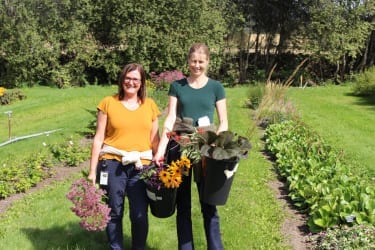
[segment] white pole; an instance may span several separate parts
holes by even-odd
[[[11,140],[11,119],[12,111],[5,111],[7,112],[3,112],[8,116],[8,139]]]

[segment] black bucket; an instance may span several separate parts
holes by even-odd
[[[226,202],[229,195],[232,184],[234,177],[234,170],[235,172],[239,161],[235,161],[217,160],[210,158],[206,158],[205,175],[204,180],[201,185],[201,197],[202,201],[208,204],[213,205],[225,205]],[[229,176],[224,172],[229,172]]]

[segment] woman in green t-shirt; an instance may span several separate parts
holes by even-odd
[[[205,44],[197,43],[191,46],[188,56],[188,63],[190,75],[186,78],[173,82],[170,87],[169,94],[168,114],[165,120],[162,135],[154,161],[159,165],[165,161],[168,163],[179,158],[180,154],[177,143],[167,138],[167,133],[172,131],[176,118],[189,118],[193,119],[193,125],[197,127],[206,127],[214,124],[213,117],[216,109],[219,123],[216,132],[226,131],[228,127],[226,100],[224,88],[221,83],[209,78],[206,74],[209,63],[209,49]],[[181,184],[177,192],[177,221],[178,250],[187,250],[194,249],[191,214],[191,174],[184,176]],[[208,204],[200,201],[202,214],[204,219],[204,225],[207,243],[207,248],[211,250],[223,249],[220,230],[219,218],[216,206]],[[165,152],[168,151],[168,158],[164,159]],[[201,184],[197,181],[198,191]]]

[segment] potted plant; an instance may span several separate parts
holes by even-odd
[[[161,218],[165,218],[171,216],[175,210],[175,206],[177,189],[182,182],[182,175],[188,175],[190,166],[191,166],[190,160],[186,157],[182,156],[179,160],[173,161],[169,164],[166,164],[159,166],[153,163],[142,170],[141,177],[145,182],[147,186],[146,190],[148,198],[150,202],[151,213],[155,216]]]
[[[181,154],[191,159],[193,163],[200,163],[194,165],[195,180],[203,185],[201,189],[201,199],[207,203],[214,205],[225,205],[232,182],[240,160],[246,158],[251,148],[251,144],[247,138],[239,135],[231,131],[223,131],[218,134],[210,129],[202,128],[196,128],[192,127],[188,120],[179,120],[178,125],[174,128],[184,128],[183,132],[174,130],[168,135],[180,145]]]
[[[240,159],[246,158],[251,148],[251,145],[248,139],[231,131],[224,131],[217,134],[211,131],[207,131],[201,136],[204,138],[203,142],[200,146],[200,151],[203,158],[202,161],[202,172],[204,177],[202,182],[201,193],[201,199],[208,204],[217,205],[223,205],[226,203],[230,190],[233,181],[234,175],[237,170]]]

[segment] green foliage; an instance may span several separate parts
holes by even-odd
[[[264,127],[264,128],[270,125],[270,124],[279,123],[283,121],[294,120],[298,120],[298,113],[294,106],[288,99],[285,94],[288,88],[286,85],[269,81],[264,87],[260,102],[255,112],[254,118],[259,126]]]
[[[257,84],[249,86],[249,100],[247,104],[247,106],[253,109],[257,109],[259,106],[264,95],[265,90],[265,86],[263,84],[257,83]]]
[[[355,76],[355,82],[353,88],[354,95],[355,94],[361,96],[374,96],[375,98],[375,66],[374,66],[362,73]]]
[[[52,175],[51,161],[49,159],[45,151],[34,155],[26,157],[15,159],[14,158],[5,160],[0,167],[0,198],[4,198],[16,193],[23,192],[29,189],[34,186],[38,183],[43,179]]]
[[[345,69],[350,61],[350,58],[354,59],[360,56],[367,44],[367,40],[373,28],[373,24],[364,17],[374,15],[375,9],[372,1],[363,1],[359,0],[349,1],[336,1],[320,0],[310,6],[311,20],[305,31],[307,38],[307,50],[312,52],[312,58],[327,59],[333,65],[337,66],[336,74],[340,73],[340,79],[343,80]]]
[[[231,131],[223,131],[218,134],[212,131],[206,131],[205,133],[201,134],[204,144],[200,146],[201,154],[204,156],[218,160],[237,160],[241,159],[246,158],[251,148],[251,145],[249,141],[246,137],[240,136]]]
[[[153,90],[148,92],[149,97],[153,99],[154,100],[161,111],[162,112],[167,108],[168,98],[166,98],[168,94],[168,90],[164,88],[157,88]]]
[[[77,142],[73,142],[72,140],[68,140],[70,141],[64,143],[58,144],[54,144],[50,146],[50,150],[54,158],[64,165],[66,165],[70,167],[76,167],[81,163],[88,159],[89,152],[89,148],[78,144]]]
[[[26,98],[26,95],[20,90],[7,90],[2,94],[0,94],[0,105],[6,105],[10,104],[15,101],[20,100],[22,100]]]
[[[346,226],[329,228],[329,229],[311,237],[311,239],[314,243],[314,249],[319,250],[344,249],[375,249],[375,230],[374,226],[368,225],[357,225],[350,227]]]
[[[75,1],[65,0],[59,1],[37,0],[26,0],[21,3],[12,0],[0,5],[0,68],[0,81],[6,82],[9,87],[40,84],[63,88],[71,86],[81,86],[98,81],[102,84],[117,82],[118,75],[122,65],[131,62],[138,62],[144,65],[146,70],[160,72],[166,70],[177,69],[186,70],[186,57],[190,44],[199,41],[206,42],[212,50],[211,64],[210,71],[217,73],[222,60],[223,40],[226,30],[226,25],[221,13],[225,6],[214,1],[145,1],[127,1],[111,0],[99,1],[91,0]]]
[[[296,206],[305,211],[309,214],[308,226],[313,233],[337,225],[346,224],[350,225],[357,224],[375,223],[375,190],[372,184],[354,175],[349,171],[349,167],[345,165],[339,153],[326,144],[323,139],[304,125],[293,121],[286,121],[281,123],[271,125],[265,130],[266,146],[266,150],[270,152],[276,157],[277,169],[282,177],[286,179],[290,191],[289,195]]]
[[[2,166],[0,166],[0,198],[5,198],[13,194],[26,191],[37,184],[42,180],[53,175],[53,165],[62,165],[71,167],[75,167],[86,160],[87,160],[89,153],[89,149],[72,141],[69,141],[64,144],[56,144],[49,146],[49,150],[43,150],[36,154],[32,154],[24,155],[23,158],[18,158],[10,157],[2,162]]]

